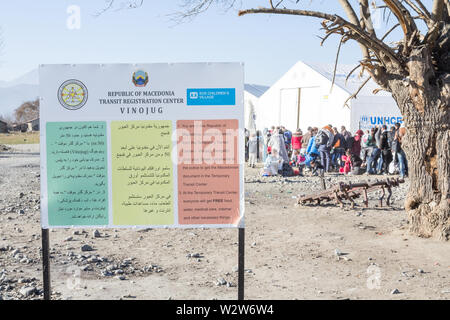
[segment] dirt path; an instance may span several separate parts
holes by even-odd
[[[417,238],[408,234],[405,214],[401,207],[407,184],[394,192],[394,204],[392,209],[381,208],[346,210],[334,207],[296,207],[293,197],[320,189],[317,177],[274,178],[260,178],[257,169],[247,169],[246,174],[246,299],[450,299],[450,243]],[[54,299],[234,299],[237,295],[237,230],[168,229],[138,230],[99,229],[100,234],[94,235],[92,229],[80,230],[51,230],[52,263],[51,270]],[[39,182],[39,149],[37,145],[24,145],[9,152],[0,153],[0,299],[5,299],[42,298],[40,250]],[[344,178],[330,175],[328,185]],[[93,251],[81,252],[83,244],[91,245]],[[351,181],[368,179],[366,177],[352,177]],[[225,281],[225,285],[217,285],[218,280]],[[343,254],[338,258],[336,249]],[[396,288],[399,293],[391,294]]]

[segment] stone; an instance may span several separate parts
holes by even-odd
[[[217,281],[217,285],[226,285],[227,283],[227,281],[226,280],[222,278],[218,278]]]
[[[21,214],[25,214],[25,211],[22,209],[20,209],[20,211],[19,209],[17,213],[23,215]]]
[[[119,275],[114,277],[116,278],[116,279],[124,281],[122,280],[126,280],[126,277],[123,275]]]
[[[400,291],[397,289],[395,289],[391,291],[392,296],[394,294],[400,294]]]
[[[85,252],[88,251],[93,251],[93,250],[92,246],[91,246],[87,244],[86,244],[81,247],[81,251]]]
[[[36,292],[36,288],[31,286],[30,287],[26,286],[28,287],[22,287],[19,291],[19,292],[22,296],[27,297],[32,295]]]
[[[73,241],[74,238],[71,236],[70,236],[66,238],[65,241]]]
[[[94,230],[93,235],[94,238],[100,238],[101,236],[100,232],[98,230]]]
[[[96,263],[100,261],[97,257],[94,256],[87,259],[88,264],[89,263]]]
[[[425,273],[424,270],[420,269],[418,269],[418,273],[422,273],[421,274]]]
[[[336,253],[334,254],[339,257],[343,254],[342,253],[339,249],[335,249],[334,253]]]

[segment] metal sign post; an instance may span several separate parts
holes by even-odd
[[[238,300],[244,300],[244,283],[245,251],[245,228],[238,228]]]
[[[44,300],[50,300],[51,298],[50,274],[50,263],[49,240],[49,229],[41,229],[42,233],[42,248],[43,270],[43,278],[44,296]]]

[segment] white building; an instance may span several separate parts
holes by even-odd
[[[267,86],[258,85],[252,84],[244,84],[244,107],[245,117],[244,115],[245,123],[245,128],[250,129],[257,128],[261,128],[256,124],[258,120],[256,114],[256,110],[258,103],[258,99],[270,88]]]
[[[356,91],[369,75],[365,74],[360,78],[358,69],[346,80],[347,75],[355,66],[338,65],[334,86],[332,87],[334,65],[307,64],[299,61],[257,100],[256,108],[256,125],[257,129],[269,128],[274,125],[281,125],[290,130],[300,128],[304,131],[310,126],[321,127],[330,124],[339,128],[343,125],[353,133],[359,129],[368,129],[375,125],[385,124],[390,126],[397,122],[401,121],[402,117],[396,103],[389,92],[381,91],[375,95],[372,90],[379,88],[374,81],[370,80],[358,95],[356,100],[352,99],[348,103],[350,107],[344,107],[344,102]]]

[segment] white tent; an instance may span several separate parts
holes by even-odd
[[[249,129],[260,128],[257,124],[258,121],[257,116],[257,108],[258,100],[270,87],[260,85],[250,84],[244,84],[244,96],[245,128]]]
[[[258,99],[256,106],[257,119],[256,123],[257,129],[269,128],[274,125],[281,125],[291,130],[301,128],[304,132],[309,126],[321,127],[330,124],[339,128],[343,125],[353,132],[359,129],[368,129],[375,125],[386,124],[390,126],[402,119],[398,106],[389,93],[382,91],[375,95],[372,90],[379,88],[371,79],[358,95],[356,100],[352,99],[348,104],[350,108],[344,107],[344,103],[351,94],[355,93],[368,76],[359,77],[359,70],[355,71],[346,82],[347,75],[355,66],[338,65],[334,86],[332,87],[334,64],[309,64],[298,62]]]

